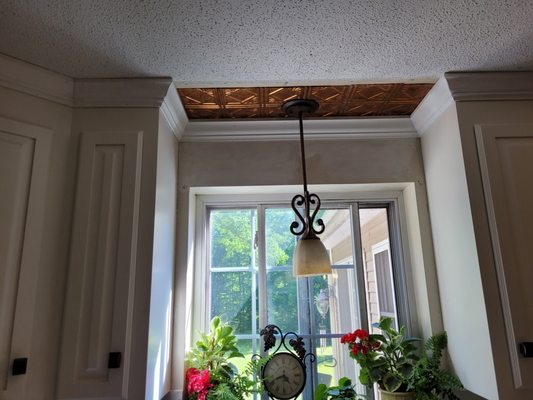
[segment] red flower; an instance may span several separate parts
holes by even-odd
[[[351,351],[351,352],[355,357],[361,350],[361,344],[357,343],[355,343],[352,348]]]
[[[343,336],[342,336],[340,340],[342,344],[355,342],[357,337],[356,336],[354,331],[353,333],[349,333]]]
[[[348,344],[349,349],[351,354],[354,358],[359,355],[363,356],[367,355],[369,351],[373,351],[379,348],[380,344],[379,340],[372,339],[367,331],[363,329],[357,329],[353,332],[345,335],[341,338],[341,343]]]
[[[187,385],[187,389],[188,393],[193,394],[197,394],[198,400],[205,400],[207,393],[212,386],[210,380],[209,370],[205,370],[201,371],[195,368],[190,368],[187,370],[186,377],[188,382]]]
[[[364,341],[369,339],[369,334],[366,330],[360,329],[358,329],[354,331],[354,332],[346,334],[347,335],[342,336],[340,340],[342,344],[349,343],[354,343],[359,339],[360,341]]]
[[[366,330],[362,329],[357,329],[353,334],[358,338],[361,340],[368,340],[369,338],[369,334]]]

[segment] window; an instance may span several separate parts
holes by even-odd
[[[394,296],[392,264],[390,258],[390,252],[388,239],[376,245],[372,245],[372,250],[373,260],[375,268],[378,306],[380,316],[386,316],[394,319],[396,328],[398,328],[398,324],[396,322],[396,309]]]
[[[403,323],[407,322],[401,312],[406,306],[402,292],[403,272],[400,254],[401,250],[397,217],[397,204],[394,200],[382,201],[324,201],[320,212],[326,226],[321,238],[331,255],[333,270],[332,275],[303,278],[292,277],[292,254],[297,238],[289,232],[289,225],[296,219],[288,201],[235,201],[206,201],[202,208],[206,228],[201,233],[203,244],[199,250],[203,257],[196,267],[198,279],[208,296],[196,296],[195,315],[201,316],[203,329],[214,315],[218,315],[233,326],[239,341],[239,348],[247,358],[237,362],[237,367],[242,368],[251,356],[261,352],[259,330],[268,324],[276,324],[284,332],[295,331],[306,339],[306,349],[316,354],[317,360],[309,370],[308,384],[302,398],[312,398],[313,388],[319,383],[333,384],[342,376],[356,377],[358,373],[356,365],[338,338],[350,331],[378,320],[380,315],[387,315]],[[397,247],[396,252],[391,251],[391,245]],[[358,390],[362,394],[365,389],[361,386]]]

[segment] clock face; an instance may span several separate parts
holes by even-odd
[[[264,384],[265,388],[271,397],[279,399],[290,399],[295,397],[302,392],[306,381],[305,367],[297,357],[291,353],[285,352],[281,352],[275,354],[267,363],[263,369],[262,376],[264,380]]]

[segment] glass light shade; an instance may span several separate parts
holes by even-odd
[[[293,276],[307,276],[328,274],[332,273],[331,264],[329,254],[324,245],[318,237],[312,238],[300,238],[298,241],[293,254]]]

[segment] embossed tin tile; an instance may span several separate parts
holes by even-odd
[[[432,87],[433,83],[418,83],[414,84],[396,83],[388,84],[368,84],[324,86],[272,87],[210,88],[184,88],[178,90],[189,119],[238,119],[261,118],[281,118],[286,117],[281,110],[281,105],[288,100],[299,98],[308,98],[317,100],[321,106],[312,117],[350,117],[409,116]]]

